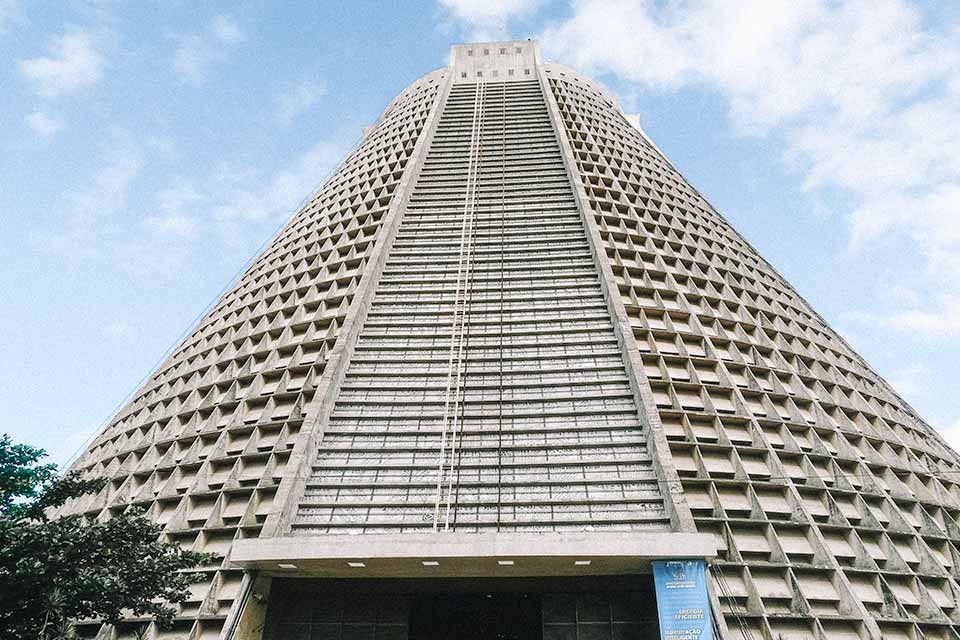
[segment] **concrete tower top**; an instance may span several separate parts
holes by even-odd
[[[506,81],[536,78],[536,66],[539,59],[538,44],[531,40],[518,40],[514,41],[459,44],[451,46],[451,67],[454,83],[473,83],[481,81]]]

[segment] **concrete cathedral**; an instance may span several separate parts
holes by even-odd
[[[957,639],[960,525],[960,458],[688,183],[602,85],[566,67],[542,61],[535,42],[517,41],[453,46],[450,65],[421,77],[394,99],[347,159],[83,453],[72,468],[111,480],[102,491],[64,508],[99,519],[139,506],[164,527],[164,539],[221,557],[206,568],[172,630],[148,629],[149,638],[204,640],[656,639]],[[136,620],[111,628],[89,619],[78,626],[83,637],[133,638]]]

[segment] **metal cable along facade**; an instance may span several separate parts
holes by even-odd
[[[297,534],[399,530],[552,529],[566,527],[669,527],[633,396],[541,89],[536,81],[453,85],[380,279],[294,523]]]
[[[411,541],[458,535],[699,533],[712,535],[717,551],[710,568],[716,632],[721,638],[791,639],[960,638],[960,459],[681,176],[644,133],[631,125],[608,90],[568,68],[540,62],[533,42],[459,45],[450,67],[422,77],[391,104],[356,150],[78,460],[74,468],[112,478],[102,492],[65,508],[103,518],[134,505],[147,508],[169,540],[222,555],[222,562],[207,568],[172,631],[149,630],[157,638],[235,638],[251,579],[233,550],[277,541],[406,536]],[[560,637],[645,637],[636,618],[617,620],[619,594],[601,604],[590,632],[577,630],[588,598],[544,607],[544,632]],[[336,622],[305,621],[291,606],[291,632],[347,638],[342,608]],[[403,637],[398,609],[385,607],[356,637]],[[86,636],[128,638],[133,626],[108,629],[88,620],[80,628]]]

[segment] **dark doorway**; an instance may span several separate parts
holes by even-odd
[[[660,637],[652,574],[622,576],[400,579],[276,579],[272,584],[263,640],[654,640]]]
[[[409,623],[409,640],[541,640],[541,623],[540,598],[534,595],[522,593],[448,594],[423,594],[414,600]]]

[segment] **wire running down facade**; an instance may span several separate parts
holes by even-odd
[[[460,84],[452,87],[375,293],[294,524],[297,534],[401,530],[553,529],[561,527],[669,527],[638,415],[584,230],[538,82]]]
[[[541,62],[535,44],[529,41],[455,46],[451,64],[416,81],[394,100],[351,155],[73,465],[112,480],[101,492],[65,507],[100,518],[137,505],[165,526],[164,538],[223,557],[206,568],[172,631],[150,630],[155,637],[240,638],[260,574],[307,567],[307,556],[274,562],[271,572],[252,560],[260,548],[316,549],[345,540],[488,540],[603,540],[669,540],[696,533],[712,541],[710,574],[715,633],[722,638],[960,639],[960,458],[693,189],[602,86],[563,66]],[[87,620],[83,633],[119,639],[132,635],[134,625],[109,629]],[[614,638],[617,621],[612,612],[605,633]],[[390,634],[404,625],[393,613]]]

